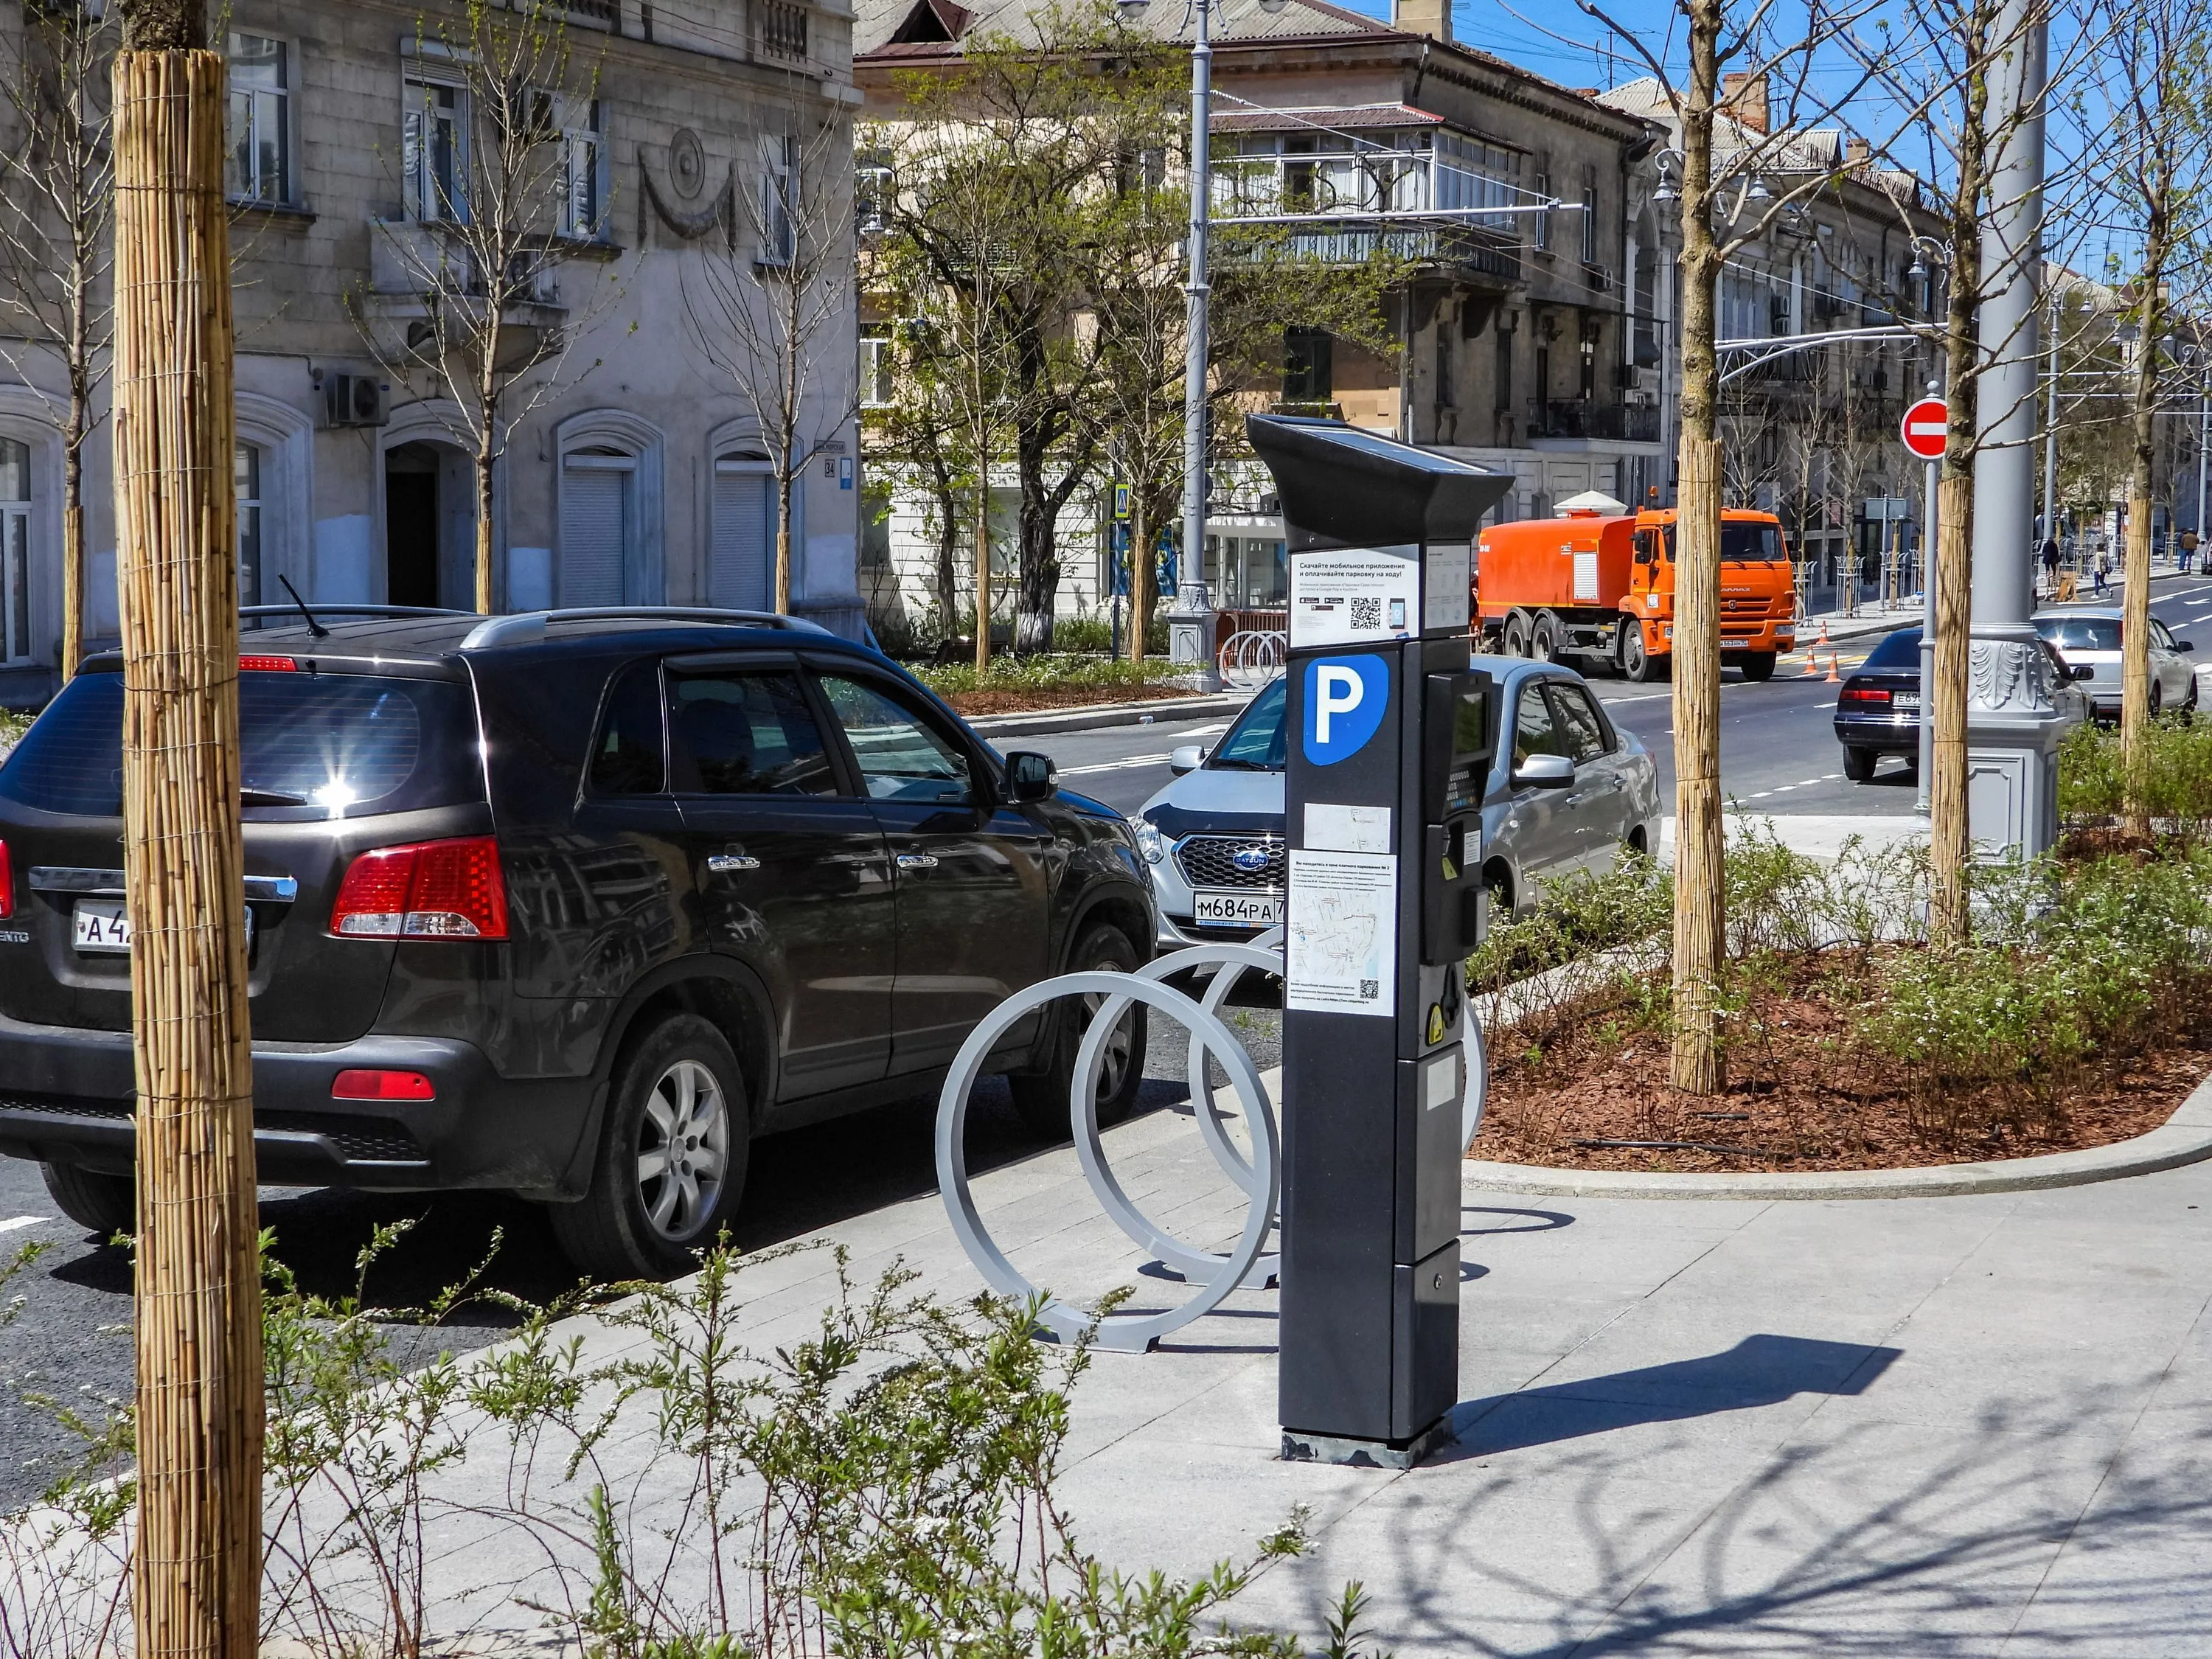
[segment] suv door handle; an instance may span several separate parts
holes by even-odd
[[[902,853],[897,855],[896,861],[898,868],[905,870],[920,870],[937,867],[939,861],[935,856],[926,854]]]
[[[706,861],[709,871],[717,873],[728,873],[755,870],[760,867],[760,860],[739,852],[710,854]]]

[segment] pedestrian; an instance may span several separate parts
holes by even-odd
[[[2060,558],[2060,550],[2057,540],[2046,538],[2042,546],[2040,558],[2045,575],[2046,595],[2055,598],[2057,589],[2057,580]]]
[[[2094,590],[2094,597],[2105,597],[2111,563],[2109,551],[2100,549],[2097,554],[2093,571]]]

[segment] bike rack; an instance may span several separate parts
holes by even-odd
[[[1206,944],[1172,952],[1133,972],[1094,970],[1064,975],[1034,984],[1006,1000],[975,1028],[957,1054],[941,1091],[934,1146],[940,1188],[956,1237],[987,1283],[1004,1295],[1037,1303],[1037,1322],[1056,1339],[1118,1352],[1146,1352],[1164,1335],[1209,1313],[1239,1288],[1266,1288],[1276,1283],[1279,1256],[1267,1249],[1277,1218],[1281,1182],[1280,1133],[1275,1106],[1247,1051],[1219,1017],[1219,1007],[1247,970],[1284,973],[1284,930],[1277,927],[1248,943]],[[1198,1287],[1183,1304],[1157,1313],[1097,1315],[1050,1294],[1017,1269],[993,1238],[975,1205],[965,1159],[965,1128],[972,1091],[989,1053],[1018,1019],[1071,994],[1102,996],[1082,1037],[1071,1082],[1070,1115],[1074,1147],[1086,1182],[1108,1217],[1154,1261]],[[1200,1249],[1177,1237],[1144,1212],[1117,1179],[1108,1159],[1096,1110],[1096,1085],[1108,1037],[1135,1001],[1165,1013],[1189,1032],[1188,1082],[1200,1136],[1218,1165],[1249,1199],[1247,1218],[1235,1246],[1224,1253]],[[1461,1026],[1468,1056],[1462,1117],[1463,1148],[1479,1130],[1488,1079],[1480,1024],[1463,1000]],[[1206,1060],[1216,1057],[1248,1108],[1254,1157],[1248,1158],[1230,1137]],[[1203,994],[1194,998],[1164,982],[1171,976],[1212,969]]]

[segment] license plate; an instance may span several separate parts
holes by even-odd
[[[82,953],[129,954],[131,948],[131,927],[123,900],[78,900],[73,908],[74,947]],[[250,906],[245,911],[247,945],[250,950],[253,938],[253,917]]]
[[[1896,693],[1893,698],[1893,707],[1899,711],[1917,713],[1921,707],[1921,698],[1917,693]]]
[[[1721,647],[1723,651],[1747,649],[1753,641],[1746,639],[1723,638]]]
[[[1194,892],[1194,921],[1199,925],[1252,927],[1280,925],[1284,919],[1284,898],[1280,893],[1244,891],[1235,890],[1198,890]]]

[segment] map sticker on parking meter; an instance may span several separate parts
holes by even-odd
[[[1396,857],[1392,855],[1294,850],[1288,854],[1289,891],[1285,1007],[1294,1010],[1391,1017],[1395,1014],[1395,965],[1396,952]]]
[[[1378,655],[1350,655],[1310,659],[1304,669],[1304,713],[1301,733],[1303,753],[1308,762],[1326,767],[1358,753],[1376,734],[1388,709],[1390,671],[1386,659]]]
[[[1289,644],[1294,648],[1415,637],[1421,630],[1421,567],[1417,547],[1410,546],[1304,552],[1291,556]]]

